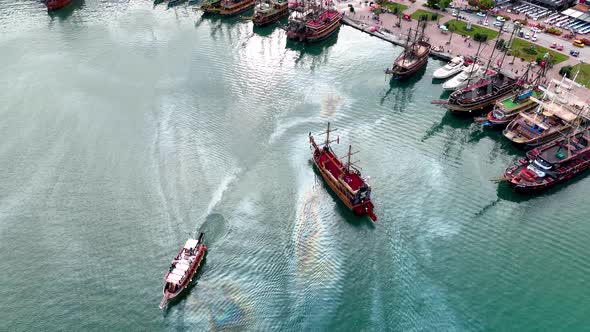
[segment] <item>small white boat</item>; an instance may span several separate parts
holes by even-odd
[[[483,69],[478,65],[474,63],[474,64],[464,68],[462,72],[457,76],[454,77],[447,81],[442,85],[443,89],[449,91],[454,91],[466,87],[469,81],[473,83],[480,79],[483,75]]]
[[[452,59],[449,63],[442,67],[438,69],[432,74],[435,79],[443,79],[448,78],[457,74],[463,70],[464,59],[461,55]]]

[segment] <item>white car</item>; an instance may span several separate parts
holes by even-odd
[[[486,15],[486,14],[482,12],[479,12],[475,14],[478,16],[483,17],[487,16]]]
[[[524,37],[525,39],[529,39],[530,38],[530,34],[528,33],[526,33]]]
[[[541,29],[537,28],[538,27],[535,27],[531,28],[531,31],[536,32],[541,32]]]
[[[505,20],[505,18],[501,16],[498,16],[497,15],[496,20],[500,22],[504,22]]]
[[[536,36],[532,36],[531,41],[535,42],[536,40],[537,42],[537,37]]]

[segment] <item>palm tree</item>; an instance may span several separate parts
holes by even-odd
[[[457,30],[455,26],[451,23],[447,23],[447,28],[450,33],[450,36],[448,42],[445,44],[450,45],[452,37],[455,31]]]

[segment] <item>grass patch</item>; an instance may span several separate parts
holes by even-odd
[[[382,2],[381,5],[382,7],[390,10],[393,12],[395,7],[399,8],[398,11],[400,13],[409,8],[409,6],[402,4],[394,2]]]
[[[457,30],[455,32],[465,36],[469,36],[473,37],[476,33],[483,34],[487,35],[487,40],[490,41],[498,36],[498,31],[478,26],[474,24],[471,25],[471,30],[467,30],[466,27],[467,26],[466,22],[454,19],[446,23],[448,27],[449,23],[453,25]]]
[[[572,78],[577,73],[578,69],[580,70],[576,79],[576,82],[581,84],[587,87],[588,88],[590,88],[590,64],[582,63],[574,66],[573,67],[571,72]]]
[[[419,9],[417,10],[411,14],[411,18],[415,20],[417,20],[421,17],[419,16],[425,15],[428,17],[428,21],[432,20],[432,16],[436,16],[437,17],[433,20],[437,20],[435,19],[443,16],[436,13],[420,9]]]
[[[528,61],[535,61],[539,57],[543,57],[545,53],[549,52],[553,57],[553,63],[556,64],[567,60],[569,56],[563,54],[538,45],[534,44],[530,42],[519,38],[515,38],[513,42],[511,52],[510,50],[510,55],[515,55],[519,58],[523,58]],[[536,45],[534,51],[530,49],[532,45]]]

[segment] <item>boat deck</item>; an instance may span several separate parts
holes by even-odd
[[[590,144],[589,138],[582,133],[579,133],[571,137],[571,140],[562,140],[558,143],[554,145],[543,151],[540,155],[540,157],[550,163],[558,163],[589,148]]]
[[[341,162],[337,158],[331,151],[325,151],[320,157],[320,165],[323,165],[333,177],[337,179],[342,178],[343,181],[354,191],[358,190],[364,183],[364,182],[359,175],[353,172],[347,172]]]
[[[410,67],[420,60],[424,56],[428,53],[429,49],[426,45],[420,44],[415,44],[411,47],[411,51],[406,52],[399,57],[395,62],[395,65],[406,68],[406,67]],[[412,54],[409,57],[408,54]]]
[[[338,17],[340,14],[338,11],[329,9],[331,10],[325,10],[321,13],[317,19],[309,19],[306,21],[306,25],[311,28],[317,28],[324,24],[326,21],[329,22]]]

